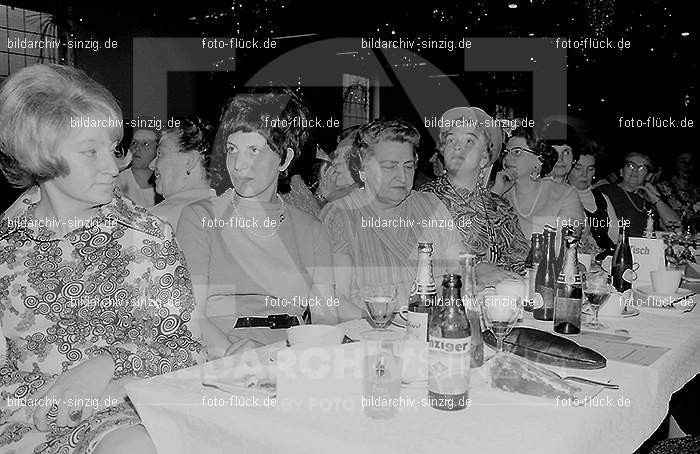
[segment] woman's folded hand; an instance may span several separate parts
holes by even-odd
[[[51,430],[48,417],[53,406],[57,407],[57,415],[51,415],[51,419],[55,417],[56,425],[60,427],[75,427],[79,422],[88,418],[103,404],[100,400],[114,373],[114,362],[110,356],[96,356],[64,372],[32,397],[35,402],[40,401],[44,404],[35,408],[33,415],[33,421],[38,430],[47,431]]]

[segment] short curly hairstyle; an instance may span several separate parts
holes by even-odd
[[[204,169],[208,172],[210,167],[210,160],[215,133],[215,129],[213,125],[198,117],[184,117],[176,119],[178,126],[164,129],[161,134],[173,134],[176,138],[181,152],[196,152],[200,157]]]
[[[0,92],[0,168],[10,184],[19,188],[25,188],[69,173],[68,165],[55,153],[59,146],[71,133],[78,120],[102,119],[110,122],[109,134],[111,141],[120,142],[123,134],[123,121],[121,107],[110,92],[80,69],[54,64],[37,64],[23,68],[10,76],[2,85]]]
[[[543,177],[549,174],[556,164],[558,160],[558,153],[551,145],[536,137],[530,129],[522,126],[519,126],[514,129],[510,135],[510,138],[516,137],[523,138],[526,142],[527,146],[537,155],[542,163],[540,173],[540,177]]]
[[[219,135],[217,139],[216,153],[225,155],[225,142],[230,135],[239,132],[254,132],[263,136],[266,140],[269,147],[284,161],[287,148],[291,148],[295,152],[288,169],[293,168],[295,162],[299,160],[301,154],[309,137],[310,114],[301,98],[288,88],[270,90],[264,93],[245,94],[236,96],[227,103],[224,107],[219,127]],[[281,173],[278,180],[281,187],[288,187],[291,175],[286,171]]]
[[[351,150],[348,153],[348,165],[351,173],[359,173],[363,166],[363,162],[369,157],[373,156],[373,147],[381,142],[390,141],[410,144],[412,148],[414,159],[418,159],[417,150],[420,143],[420,133],[409,123],[399,119],[393,120],[386,120],[376,119],[362,126],[356,133]]]

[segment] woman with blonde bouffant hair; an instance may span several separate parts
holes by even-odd
[[[152,442],[124,391],[124,383],[194,365],[204,359],[197,319],[188,273],[171,227],[114,191],[117,172],[115,149],[122,136],[122,113],[111,93],[78,69],[57,65],[34,65],[15,72],[0,88],[0,167],[10,184],[26,190],[0,217],[0,325],[4,350],[0,352],[0,441],[4,452],[43,452],[49,445],[52,452],[147,453],[156,452]]]

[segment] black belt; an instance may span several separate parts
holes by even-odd
[[[242,328],[265,327],[272,329],[285,329],[293,326],[297,326],[301,324],[298,316],[287,314],[274,314],[266,316],[250,316],[238,317],[234,326],[234,328]]]

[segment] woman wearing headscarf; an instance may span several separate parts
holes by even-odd
[[[512,273],[524,274],[524,261],[528,253],[529,245],[520,228],[517,216],[506,200],[486,189],[486,184],[491,167],[500,154],[503,140],[501,129],[495,125],[493,119],[481,109],[474,107],[457,107],[449,110],[442,115],[439,137],[439,152],[442,156],[445,167],[444,173],[435,180],[423,185],[419,190],[435,194],[448,208],[462,237],[466,250],[476,255],[479,262],[479,275],[485,277],[484,269],[488,269],[490,275],[487,283],[494,283],[506,277],[512,277]]]

